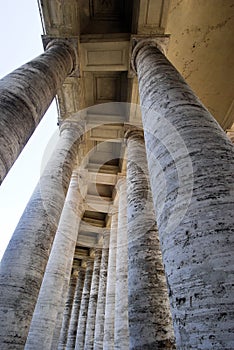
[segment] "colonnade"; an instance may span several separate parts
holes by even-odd
[[[112,210],[112,220],[110,232],[104,232],[104,243],[102,248],[96,246],[94,258],[90,257],[82,266],[72,265],[80,222],[84,208],[85,185],[82,181],[82,173],[77,172],[77,153],[84,130],[84,122],[75,120],[63,121],[58,144],[20,220],[2,260],[0,287],[0,349],[108,349],[175,349],[174,335],[177,349],[230,349],[234,347],[232,317],[233,295],[232,290],[233,256],[232,252],[234,211],[233,146],[219,125],[201,103],[177,71],[153,42],[141,40],[132,52],[132,65],[138,77],[144,135],[137,128],[130,128],[125,134],[127,145],[127,175],[119,174],[117,185],[119,202]],[[1,173],[3,178],[12,164],[65,78],[73,70],[77,58],[69,42],[56,40],[43,55],[6,77],[1,84],[4,97],[0,102],[1,143]],[[35,87],[32,91],[27,90],[28,85]],[[19,103],[26,107],[19,110]],[[24,128],[22,120],[29,126]]]

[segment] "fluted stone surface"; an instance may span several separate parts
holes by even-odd
[[[75,292],[77,281],[78,272],[73,268],[72,275],[71,275],[68,293],[63,313],[63,317],[61,329],[58,344],[58,350],[61,350],[65,349],[65,348],[67,341],[68,330],[69,326],[72,309]]]
[[[76,338],[78,321],[80,307],[84,282],[85,274],[85,270],[84,268],[80,268],[78,273],[78,277],[75,292],[72,309],[69,326],[67,339],[66,350],[73,350],[75,347]]]
[[[92,278],[89,302],[87,320],[85,338],[85,344],[84,349],[87,350],[93,349],[94,341],[95,324],[96,316],[97,302],[98,298],[99,282],[100,268],[102,256],[102,249],[96,247],[95,252],[94,265]]]
[[[70,181],[71,174],[75,164],[79,139],[83,129],[69,123],[65,123],[63,128],[55,150],[42,175],[40,181],[35,190],[17,226],[10,242],[2,259],[1,265],[0,288],[0,345],[1,349],[21,349],[24,347],[33,313],[42,281],[50,250],[60,217],[64,202],[65,195]]]
[[[151,191],[149,186],[148,171],[144,141],[142,131],[133,130],[127,132],[127,201],[128,229],[128,297],[129,303],[128,307],[129,317],[129,336],[130,342],[129,349],[175,349],[175,344],[173,331],[172,320],[170,312],[169,301],[158,235],[156,224]]]
[[[76,341],[75,346],[75,350],[83,350],[84,348],[86,326],[88,309],[90,293],[91,284],[93,269],[93,261],[89,260],[87,263],[85,278],[80,308],[79,315],[77,330]]]
[[[116,253],[117,241],[118,219],[118,213],[117,209],[113,211],[112,216],[110,235],[109,250],[108,267],[107,278],[106,297],[105,314],[104,329],[103,350],[114,350],[114,334],[115,314],[114,309],[115,311],[115,294],[116,272]]]
[[[61,86],[64,80],[73,69],[76,60],[74,48],[69,43],[64,40],[55,40],[48,50],[38,57],[19,68],[0,80],[0,184],[20,153],[30,137],[49,106],[57,91]]]
[[[232,291],[233,256],[234,186],[233,146],[215,120],[200,102],[174,67],[156,47],[139,43],[134,52],[134,61],[138,76],[147,154],[152,192],[157,219],[165,269],[168,279],[168,284],[176,341],[178,349],[234,349],[232,308],[234,295]]]
[[[26,344],[24,349],[35,349],[41,347],[45,350],[51,348],[52,339],[60,304],[63,304],[63,310],[66,301],[61,299],[64,283],[66,276],[70,276],[77,239],[80,221],[83,213],[84,208],[83,197],[79,189],[79,175],[77,171],[73,171],[69,188],[61,216],[55,238],[50,255],[34,312]],[[65,291],[63,298],[67,294]]]
[[[127,226],[127,204],[126,181],[125,177],[118,180],[117,186],[119,193],[119,205],[118,226],[117,241],[116,264],[116,280],[115,303],[115,326],[114,345],[114,349],[127,350],[129,349],[129,334],[128,311],[128,249]]]
[[[99,286],[98,295],[97,306],[95,326],[94,343],[94,347],[92,347],[96,350],[103,350],[104,326],[105,313],[106,293],[107,271],[108,267],[109,245],[109,230],[103,233],[103,239],[102,256],[100,270]]]

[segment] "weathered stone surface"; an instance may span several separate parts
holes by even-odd
[[[147,45],[135,49],[135,64],[138,75],[147,153],[151,185],[166,273],[168,277],[168,284],[176,341],[178,349],[230,349],[234,347],[232,331],[233,327],[233,318],[232,307],[234,294],[232,290],[233,254],[233,223],[234,209],[233,146],[217,123],[204,107],[172,65],[157,48]]]
[[[40,288],[53,240],[60,217],[64,202],[65,195],[70,181],[71,174],[75,164],[80,134],[83,132],[83,128],[78,127],[69,128],[64,125],[55,150],[42,175],[40,181],[35,190],[17,226],[1,262],[0,293],[0,339],[1,349],[22,349],[25,343],[28,331]]]
[[[73,47],[64,40],[57,40],[50,46],[47,51],[38,57],[12,72],[0,81],[0,184],[20,153],[30,137],[49,106],[57,91],[61,86],[64,80],[72,71],[75,64],[75,52]]]
[[[63,286],[61,294],[59,306],[58,307],[57,316],[53,333],[51,345],[50,349],[58,349],[59,340],[63,322],[63,316],[65,309],[65,301],[67,297],[67,295],[70,279],[71,281],[70,269],[70,267],[67,272],[65,277]]]
[[[96,248],[95,251],[94,265],[92,278],[89,302],[87,320],[85,338],[85,342],[84,349],[87,350],[93,349],[94,339],[95,327],[96,313],[98,296],[100,268],[102,256],[102,249],[100,248]]]
[[[116,253],[117,241],[118,219],[118,211],[114,210],[112,214],[111,228],[110,233],[109,251],[108,264],[107,281],[106,294],[105,317],[104,325],[104,329],[103,350],[114,350],[114,334],[115,314],[114,309],[115,311],[115,294],[116,272]]]
[[[128,311],[128,249],[127,226],[127,204],[126,181],[125,177],[118,180],[117,186],[119,193],[119,207],[118,226],[117,241],[116,264],[116,279],[115,302],[115,323],[114,346],[115,349],[125,350],[129,350],[129,334]]]
[[[78,277],[76,287],[73,303],[68,332],[66,348],[66,350],[73,350],[75,346],[77,330],[78,320],[81,301],[84,282],[85,274],[85,270],[84,268],[80,268],[78,273]]]
[[[149,183],[148,169],[143,135],[143,131],[133,130],[127,133],[127,203],[128,225],[128,298],[129,302],[128,306],[129,320],[129,349],[175,349],[175,344],[173,331],[172,320],[170,312],[169,301],[158,235],[156,224],[151,191]]]
[[[95,325],[94,344],[93,348],[96,350],[103,350],[104,324],[105,315],[106,293],[107,271],[108,267],[109,245],[109,229],[108,231],[104,231],[103,236],[103,240],[102,255],[100,271],[99,285],[97,305],[96,318]]]
[[[73,303],[75,291],[77,280],[77,270],[73,270],[70,279],[69,288],[65,305],[63,313],[61,330],[59,335],[58,344],[58,350],[61,350],[65,348],[67,340],[67,334],[70,320]],[[53,345],[53,340],[52,342],[52,347],[50,348],[54,348]]]
[[[81,194],[79,188],[79,175],[77,171],[74,171],[72,175],[70,184],[58,227],[53,244],[38,298],[31,323],[25,349],[35,349],[41,347],[44,349],[50,349],[58,312],[60,304],[65,306],[65,300],[61,299],[65,280],[66,276],[70,276],[77,239],[80,221],[84,210],[83,196]],[[67,292],[68,285],[64,288]],[[65,291],[63,298],[67,296]]]
[[[87,264],[85,278],[80,308],[79,315],[77,330],[77,333],[75,345],[75,350],[83,350],[84,348],[86,325],[88,309],[90,293],[91,282],[92,278],[93,268],[93,261],[88,259]]]

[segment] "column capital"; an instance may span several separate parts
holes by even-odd
[[[155,47],[161,52],[165,55],[166,55],[167,50],[169,42],[170,35],[166,34],[168,35],[161,35],[150,37],[145,37],[141,35],[133,35],[131,38],[132,47],[131,64],[131,68],[136,75],[137,71],[135,62],[138,52],[142,49],[146,47],[151,46]]]
[[[69,118],[62,121],[59,127],[60,133],[60,135],[66,130],[72,131],[74,133],[75,137],[80,138],[84,135],[85,131],[85,126],[86,122],[85,121],[81,119],[75,114],[74,116],[70,117]]]
[[[129,138],[135,138],[133,139],[144,141],[144,133],[143,129],[133,125],[125,123],[124,128],[125,129],[124,136],[125,143],[127,144]]]
[[[89,257],[85,257],[82,259],[81,266],[82,268],[86,268],[87,270],[87,268],[92,269],[93,267],[93,265],[94,259]]]
[[[126,176],[124,174],[120,173],[118,174],[117,175],[117,179],[115,187],[117,191],[119,191],[121,187],[125,184],[126,184]]]
[[[80,72],[78,54],[78,44],[79,40],[78,37],[68,38],[50,37],[52,36],[42,35],[42,40],[44,48],[45,51],[50,49],[51,47],[56,46],[60,46],[66,47],[69,51],[71,55],[73,62],[73,66],[71,71],[69,75],[70,76],[80,77]]]
[[[108,215],[111,216],[112,216],[118,213],[119,210],[118,205],[114,205],[114,204],[109,207]]]
[[[226,130],[227,135],[232,142],[233,144],[234,142],[234,128]]]

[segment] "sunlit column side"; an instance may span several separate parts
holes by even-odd
[[[216,348],[234,348],[233,336],[230,327],[233,317],[231,305],[233,305],[234,297],[232,290],[233,256],[232,244],[234,216],[234,169],[233,146],[219,125],[195,95],[180,74],[154,44],[148,41],[140,41],[136,46],[133,53],[133,64],[138,76],[142,115],[150,179],[166,275],[167,275],[173,321],[177,347],[181,349]]]
[[[0,184],[24,147],[30,137],[54,98],[56,93],[61,86],[66,77],[73,71],[76,65],[76,50],[69,41],[56,39],[51,42],[47,47],[46,51],[38,57],[19,68],[0,80]]]
[[[69,271],[67,271],[64,282],[63,289],[61,295],[57,316],[54,329],[53,334],[51,345],[51,349],[64,349],[66,344],[67,334],[70,319],[70,315],[73,303],[75,290],[77,279],[78,272],[73,262],[72,272],[69,276]],[[64,306],[64,300],[66,301]],[[65,346],[64,344],[65,341]]]
[[[43,280],[38,297],[25,347],[25,349],[36,349],[41,347],[45,350],[51,348],[52,339],[60,304],[65,306],[65,300],[61,300],[62,293],[66,276],[70,276],[77,239],[80,221],[84,211],[84,179],[86,176],[75,170],[72,175],[67,195],[65,201],[58,227],[53,244]],[[63,298],[67,294],[65,291]],[[69,287],[66,285],[65,290]]]
[[[116,253],[117,241],[118,219],[118,206],[116,205],[111,208],[109,213],[112,217],[111,224],[110,237],[109,248],[108,269],[107,276],[106,299],[105,311],[104,332],[103,346],[103,350],[114,350],[114,336],[115,314],[115,295],[116,273]]]
[[[127,142],[127,206],[128,228],[128,298],[129,302],[128,306],[129,318],[129,336],[130,342],[129,349],[175,349],[174,335],[170,311],[168,293],[157,229],[151,191],[149,185],[149,179],[143,132],[142,130],[130,129],[125,134]]]
[[[126,177],[120,177],[116,186],[119,194],[119,206],[118,225],[117,240],[116,263],[116,278],[115,301],[115,324],[114,345],[114,349],[125,350],[129,350],[129,334],[128,311],[128,249],[127,226],[127,204],[126,181]]]
[[[76,287],[75,292],[72,309],[69,326],[68,331],[66,350],[73,350],[75,347],[76,338],[78,321],[80,307],[84,283],[85,273],[85,269],[84,267],[80,267],[78,271],[78,275]]]
[[[75,346],[75,350],[83,350],[84,348],[86,326],[88,309],[90,293],[91,284],[93,269],[93,260],[87,260],[87,264],[85,278],[80,308],[78,322],[76,340]]]
[[[96,350],[103,350],[104,324],[105,314],[106,294],[107,272],[108,267],[109,245],[109,238],[110,230],[108,229],[104,229],[103,236],[102,256],[101,263],[100,272],[99,285],[97,305],[96,318],[95,323],[94,344],[93,349]]]
[[[86,330],[85,337],[85,343],[84,348],[85,350],[89,350],[93,349],[94,339],[95,326],[96,314],[98,297],[99,283],[100,274],[100,270],[102,255],[102,249],[100,248],[95,248],[94,266],[93,271],[91,286],[89,302],[87,318]]]
[[[71,175],[76,163],[78,147],[84,130],[83,122],[72,121],[71,120],[63,123],[57,144],[51,158],[42,174],[39,182],[31,197],[10,241],[1,262],[0,289],[0,346],[1,350],[8,349],[10,343],[13,349],[23,349],[26,341],[31,320],[44,274],[51,247],[63,207],[66,193],[69,185]]]

